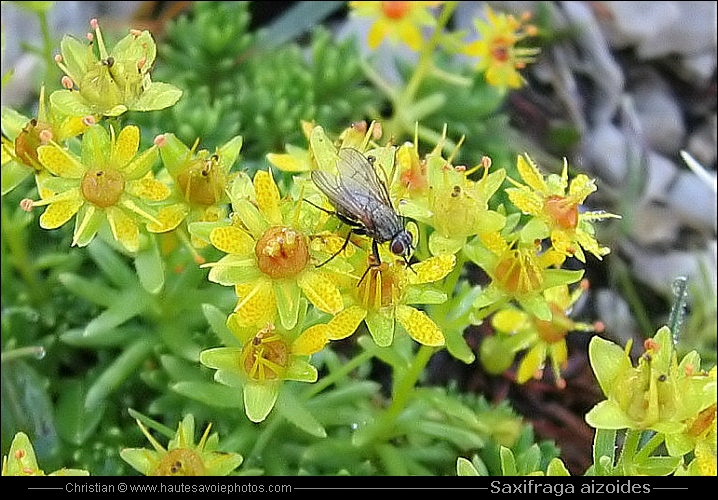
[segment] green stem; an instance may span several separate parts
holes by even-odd
[[[629,475],[632,473],[634,462],[642,431],[628,430],[625,437],[623,446],[618,464],[624,474]]]
[[[37,277],[34,266],[30,259],[30,255],[27,245],[27,233],[25,230],[25,223],[18,218],[11,220],[7,213],[8,209],[3,202],[3,208],[0,215],[2,223],[1,227],[3,238],[7,245],[10,255],[10,261],[22,277],[26,285],[27,290],[32,298],[32,302],[37,305],[42,304],[46,299],[46,294]]]
[[[400,94],[396,95],[394,91],[386,92],[392,102],[392,116],[385,122],[384,126],[388,135],[399,138],[413,130],[413,123],[405,123],[407,114],[411,116],[406,110],[412,109],[416,95],[427,74],[433,70],[433,55],[445,28],[457,6],[458,2],[454,1],[445,4],[437,20],[437,24],[430,38],[421,49],[418,60],[412,75]]]
[[[53,55],[53,48],[54,44],[52,38],[46,12],[42,12],[38,14],[43,43],[43,53],[47,66],[47,73],[48,71],[47,80],[52,82],[56,82],[60,80],[54,77],[53,73],[57,72],[57,67]]]
[[[409,369],[399,378],[394,386],[392,401],[383,416],[377,420],[376,428],[374,429],[373,436],[375,440],[380,441],[388,438],[394,427],[398,418],[413,394],[415,386],[434,352],[435,348],[422,345],[417,352],[413,362],[409,365]]]
[[[337,381],[343,378],[349,373],[371,359],[374,355],[367,351],[364,351],[346,363],[339,369],[333,371],[328,375],[323,377],[316,383],[307,388],[303,395],[303,399],[308,400],[314,395],[319,393]]]
[[[454,2],[447,2],[441,12],[434,30],[431,37],[421,50],[416,68],[413,74],[400,97],[398,104],[402,104],[407,105],[412,103],[421,84],[428,72],[432,70],[433,66],[432,57],[441,36],[444,28],[448,23],[452,15],[458,4],[455,0]]]
[[[637,463],[645,462],[656,449],[665,441],[665,435],[660,433],[655,433],[643,447],[635,454],[634,461]]]

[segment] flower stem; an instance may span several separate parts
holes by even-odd
[[[421,345],[413,361],[409,366],[409,369],[399,378],[394,386],[392,401],[387,409],[385,414],[375,422],[375,427],[371,433],[372,437],[375,442],[379,442],[388,438],[395,426],[396,422],[413,394],[415,386],[436,348]]]
[[[413,123],[407,123],[407,117],[414,116],[412,112],[416,95],[427,74],[433,70],[433,55],[443,33],[443,29],[448,23],[459,2],[446,2],[437,20],[437,24],[429,40],[422,46],[414,72],[400,94],[387,93],[391,100],[393,115],[383,124],[388,135],[398,138],[413,131]]]
[[[634,430],[628,430],[625,437],[622,451],[619,459],[618,464],[624,474],[628,475],[632,474],[636,452],[638,448],[639,443],[642,432]]]

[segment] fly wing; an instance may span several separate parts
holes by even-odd
[[[359,151],[353,148],[344,148],[339,150],[339,157],[338,170],[341,183],[349,190],[355,192],[363,192],[368,198],[372,198],[388,207],[392,207],[388,191],[386,185],[379,177],[374,167],[364,155]]]
[[[366,209],[366,196],[357,196],[355,192],[347,189],[341,182],[338,176],[333,175],[324,171],[315,170],[311,172],[311,177],[316,186],[328,197],[331,203],[335,208],[338,214],[357,225],[363,226],[370,231],[374,229],[374,224],[371,213]]]

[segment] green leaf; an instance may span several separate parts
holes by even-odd
[[[227,386],[209,382],[193,381],[183,381],[170,385],[171,389],[179,394],[200,402],[214,408],[233,408],[240,409],[244,406],[241,388]]]
[[[191,380],[200,381],[205,381],[205,376],[202,372],[197,364],[172,355],[162,355],[160,358],[160,362],[163,367],[171,378],[175,380],[187,381]]]
[[[78,297],[84,298],[93,303],[107,308],[117,300],[117,290],[106,285],[105,283],[98,280],[93,281],[73,273],[63,273],[58,276],[58,280],[71,292]]]
[[[265,420],[275,405],[279,392],[281,382],[269,383],[254,383],[250,381],[244,384],[244,399],[245,413],[250,420],[256,423]]]
[[[484,440],[474,432],[463,427],[453,425],[441,422],[436,422],[424,420],[413,420],[398,423],[398,427],[408,436],[423,434],[451,442],[458,447],[463,449],[480,448],[484,446]]]
[[[61,341],[71,346],[81,348],[100,349],[112,347],[122,347],[142,336],[146,336],[146,330],[136,327],[120,327],[107,330],[93,330],[88,333],[86,329],[80,328],[72,329],[65,332],[60,335]]]
[[[458,457],[456,466],[457,470],[457,476],[479,476],[479,472],[477,470],[470,461],[463,457]]]
[[[571,475],[569,471],[563,462],[560,458],[554,458],[549,462],[546,473],[547,476],[569,476]]]
[[[503,476],[517,476],[518,472],[515,459],[512,451],[508,448],[502,445],[500,449],[501,470]]]
[[[80,446],[86,443],[87,439],[94,434],[105,413],[105,407],[88,409],[83,403],[85,399],[84,384],[81,380],[72,380],[62,384],[57,405],[57,427],[59,435],[66,441],[76,446]]]
[[[122,259],[111,247],[101,240],[96,239],[87,247],[90,255],[103,274],[109,278],[114,284],[121,288],[137,282],[135,271],[127,264],[126,260]]]
[[[164,286],[165,274],[165,270],[164,261],[162,257],[155,236],[147,239],[149,243],[140,249],[135,255],[135,267],[140,282],[145,290],[152,294],[156,294],[160,292]]]
[[[382,347],[387,347],[391,345],[394,337],[394,333],[395,323],[393,315],[385,314],[380,311],[369,311],[365,319],[365,323],[377,346]]]
[[[293,329],[297,323],[299,314],[301,294],[301,290],[296,281],[284,280],[274,280],[273,285],[277,306],[277,310],[283,327],[289,330]]]
[[[211,328],[218,337],[222,344],[229,347],[240,347],[241,344],[226,324],[228,315],[212,304],[202,304],[202,311]]]
[[[461,250],[462,247],[466,240],[466,237],[447,237],[442,235],[437,232],[434,232],[429,235],[429,249],[432,255],[449,254],[454,254]]]
[[[82,116],[95,115],[96,111],[77,91],[63,90],[58,90],[50,93],[50,103],[59,112],[68,116]]]
[[[88,323],[85,329],[84,335],[89,336],[97,335],[111,330],[121,325],[133,317],[141,315],[151,304],[145,297],[133,290],[125,290],[119,294],[113,304]]]
[[[307,408],[303,403],[287,390],[281,392],[281,394],[276,403],[276,410],[288,420],[301,429],[310,434],[316,437],[323,438],[327,436],[326,431],[322,425]]]
[[[179,101],[183,93],[180,89],[171,84],[160,82],[152,82],[149,87],[144,90],[136,101],[132,104],[131,109],[135,111],[152,111],[164,109],[173,105]]]
[[[56,424],[53,404],[48,393],[48,386],[45,379],[39,375],[33,364],[20,359],[9,361],[4,360],[0,366],[2,385],[2,418],[3,436],[6,437],[6,429],[25,429],[39,445],[41,439],[48,451],[58,445],[58,441],[55,428]],[[3,351],[3,359],[8,352]]]
[[[630,361],[622,348],[612,342],[597,336],[593,336],[590,341],[588,350],[591,367],[602,390],[606,396],[610,393],[617,376],[626,369],[630,369],[632,365]]]
[[[599,402],[585,415],[585,421],[591,426],[597,429],[622,429],[634,427],[634,422],[626,416],[625,412],[621,409],[615,401],[609,400]]]
[[[13,142],[19,135],[31,119],[12,108],[4,106],[0,109],[1,124],[1,128],[4,135]],[[5,174],[6,165],[3,165],[3,177]]]
[[[594,437],[593,448],[594,474],[598,476],[606,476],[611,474],[615,462],[616,442],[617,435],[616,430],[610,429],[597,429]]]
[[[641,462],[634,464],[637,474],[649,476],[666,476],[675,472],[677,468],[682,464],[683,457],[656,456],[652,456]]]
[[[338,154],[331,140],[326,135],[322,126],[316,126],[312,131],[310,135],[310,142],[311,150],[314,156],[318,169],[330,172],[336,172],[337,164],[339,160]]]
[[[132,344],[114,360],[94,382],[88,390],[84,405],[88,409],[96,408],[101,403],[123,383],[134,375],[136,375],[138,370],[150,355],[155,345],[155,338],[142,338]]]
[[[26,179],[33,175],[33,170],[29,167],[23,164],[13,160],[10,161],[2,166],[1,187],[1,192],[3,196],[10,192],[22,183]]]
[[[394,349],[390,347],[379,347],[376,343],[370,336],[362,335],[358,340],[359,345],[366,351],[372,354],[372,356],[391,366],[393,370],[400,370],[408,368],[407,360],[403,357]]]

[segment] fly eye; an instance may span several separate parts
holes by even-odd
[[[398,239],[394,239],[391,244],[390,248],[392,252],[396,255],[401,255],[405,253],[407,249],[405,244],[402,240]]]
[[[394,237],[391,242],[390,247],[391,252],[397,255],[406,255],[411,247],[412,242],[412,238],[411,234],[407,231],[403,231]]]

